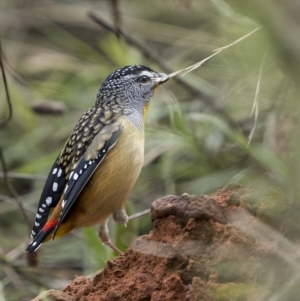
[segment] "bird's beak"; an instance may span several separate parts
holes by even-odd
[[[168,81],[169,79],[168,75],[167,75],[163,73],[159,73],[159,77],[153,78],[154,82],[158,84],[159,85],[164,83]]]

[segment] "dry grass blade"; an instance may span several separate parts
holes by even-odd
[[[205,62],[211,58],[216,55],[220,52],[222,51],[219,51],[215,53],[204,59],[197,63],[186,68],[182,69],[178,71],[176,71],[168,75],[169,78],[173,77],[182,72],[184,72],[185,73],[181,75],[183,76],[199,67]]]
[[[195,64],[185,68],[178,71],[176,71],[168,75],[169,78],[173,77],[179,74],[180,73],[185,72],[181,75],[183,76],[199,67],[205,62],[211,58],[218,54],[224,50],[229,48],[238,43],[242,41],[250,36],[260,29],[260,26],[249,33],[240,38],[233,42],[220,48],[213,50],[214,53],[208,57]]]
[[[236,44],[247,38],[257,31],[261,29],[261,27],[258,27],[252,31],[251,32],[236,40],[230,44],[224,46],[217,49],[213,50],[213,52],[217,52],[222,51],[226,49],[231,47]]]
[[[254,112],[254,124],[249,135],[248,140],[248,145],[247,143],[248,147],[253,137],[257,124],[258,117],[259,111],[259,97],[261,78],[262,72],[266,56],[267,52],[267,49],[266,51],[263,60],[261,64],[260,69],[258,80],[256,87],[255,95],[253,103],[252,110],[250,116],[250,118],[253,114]]]

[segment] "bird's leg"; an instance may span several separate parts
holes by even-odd
[[[128,221],[132,220],[139,217],[147,214],[150,213],[150,209],[146,209],[146,210],[140,212],[132,215],[128,217]]]
[[[128,221],[128,216],[125,210],[123,209],[121,209],[117,211],[113,214],[113,218],[116,223],[126,224],[125,225],[125,227]]]
[[[144,215],[150,213],[150,209],[145,210],[141,212],[134,214],[128,217],[127,213],[124,209],[120,209],[113,214],[113,218],[116,223],[120,223],[125,225],[126,226],[127,226],[127,222],[134,219]],[[110,247],[112,249],[116,252],[121,255],[123,255],[123,253],[115,246],[111,243],[109,236],[109,231],[107,225],[107,220],[102,224],[100,225],[99,232],[99,237],[103,243]]]
[[[147,214],[150,213],[150,209],[147,209],[138,213],[132,215],[128,217],[128,216],[124,209],[120,209],[113,214],[113,218],[116,223],[120,223],[125,224],[126,227],[127,222],[134,219]]]
[[[108,227],[107,226],[107,220],[100,225],[98,234],[100,239],[101,239],[102,243],[106,245],[112,249],[113,250],[120,255],[123,255],[123,251],[122,253],[116,246],[114,246],[110,240]]]

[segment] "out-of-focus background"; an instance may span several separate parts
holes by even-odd
[[[197,69],[178,80],[172,79],[157,91],[147,116],[145,158],[144,168],[128,202],[127,211],[133,213],[149,208],[152,201],[167,194],[210,194],[229,183],[236,182],[252,189],[258,197],[251,199],[250,208],[260,207],[269,225],[283,233],[293,247],[299,241],[300,227],[299,219],[300,141],[299,119],[300,115],[299,88],[300,60],[300,4],[298,0],[210,1],[160,1],[100,1],[2,0],[0,4],[0,35],[13,111],[12,119],[0,130],[0,143],[11,183],[19,196],[31,225],[45,179],[54,161],[81,115],[94,104],[97,91],[108,74],[121,66],[133,64],[144,64],[158,71],[167,73],[186,67],[211,55],[213,50],[229,44],[257,28],[262,28],[241,42],[225,50]],[[59,240],[43,245],[38,254],[39,266],[30,268],[24,251],[29,240],[29,227],[14,197],[3,180],[1,172],[0,191],[0,300],[28,300],[44,289],[64,287],[76,275],[90,275],[98,270],[115,255],[98,241],[96,227],[75,232]],[[137,236],[148,232],[151,228],[149,216],[129,223],[128,227],[111,224],[110,231],[117,246],[125,250]],[[300,271],[295,260],[295,271],[287,282],[270,293],[270,300],[294,300],[290,293],[299,278]],[[0,80],[0,116],[3,120],[9,113],[2,80]],[[119,37],[107,27],[119,27]],[[293,258],[292,249],[287,249],[286,258]]]

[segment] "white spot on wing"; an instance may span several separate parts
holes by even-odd
[[[51,205],[52,201],[52,197],[47,197],[46,199],[46,203],[49,207]],[[44,207],[44,206],[43,205],[43,207]]]
[[[46,211],[44,209],[40,208],[37,210],[42,213],[42,212]]]
[[[54,169],[52,174],[55,175],[57,171],[57,168]]]
[[[68,189],[68,185],[66,185],[64,193],[66,193],[67,189]]]
[[[87,163],[90,165],[92,165],[92,161],[91,160]]]
[[[58,183],[54,182],[53,185],[52,189],[53,189],[54,192],[56,192],[58,187]]]
[[[36,222],[35,221],[35,225],[36,227],[40,226],[40,223]]]
[[[59,169],[57,176],[60,177],[62,173],[62,169]]]
[[[71,179],[73,175],[74,172],[72,171],[70,174],[69,179]]]
[[[40,243],[36,248],[34,251],[36,251],[41,247],[42,243]]]
[[[106,150],[104,148],[102,152],[105,153]]]
[[[77,180],[79,176],[77,173],[75,173],[73,178],[75,179],[73,180]]]
[[[33,245],[34,247],[37,243],[38,242],[33,242],[32,246]]]
[[[36,218],[38,219],[42,218],[42,216],[38,214],[36,214]]]
[[[85,170],[87,168],[87,164],[85,164],[84,167]]]
[[[63,209],[66,203],[66,200],[63,200],[62,205],[62,207]]]
[[[36,232],[33,230],[31,231],[32,235],[36,235]]]
[[[48,206],[46,204],[42,204],[42,207],[46,208]],[[47,203],[47,198],[46,201]]]
[[[82,168],[79,172],[80,176],[82,173]]]

